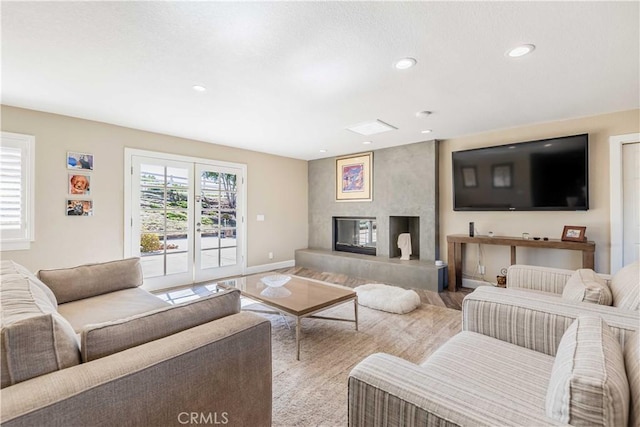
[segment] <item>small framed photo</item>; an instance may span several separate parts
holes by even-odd
[[[498,164],[492,166],[492,183],[494,188],[512,188],[512,166],[511,162],[506,164]]]
[[[584,226],[564,226],[563,232],[561,240],[564,241],[569,241],[582,242],[586,241],[585,233],[587,228]]]
[[[73,195],[90,195],[90,184],[91,178],[89,175],[77,174],[73,174],[69,173],[68,176],[68,194]]]
[[[93,204],[91,200],[75,200],[67,199],[66,216],[93,216]]]
[[[91,154],[75,152],[67,152],[67,169],[84,170],[89,171],[93,170],[93,155]]]
[[[463,182],[463,186],[466,188],[472,188],[478,186],[477,181],[476,167],[474,166],[461,167]]]

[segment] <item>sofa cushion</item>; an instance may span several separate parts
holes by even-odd
[[[610,286],[613,296],[613,305],[620,308],[628,310],[636,311],[640,310],[640,262],[635,262],[624,267],[615,274],[611,280]]]
[[[54,308],[57,307],[58,303],[56,298],[52,291],[39,279],[32,273],[23,266],[14,262],[10,260],[2,261],[2,267],[0,267],[0,273],[3,277],[5,274],[15,274],[17,273],[29,279],[32,285],[36,286],[38,288],[44,293],[51,303]]]
[[[605,280],[590,269],[577,269],[569,279],[566,284],[562,294],[562,299],[579,302],[588,302],[608,306],[612,304],[612,294]]]
[[[420,365],[437,386],[427,382],[421,385],[437,393],[447,411],[465,413],[468,408],[463,399],[469,398],[469,405],[478,405],[485,411],[481,414],[471,414],[471,417],[480,417],[484,422],[473,423],[470,419],[443,425],[518,425],[527,426],[550,425],[544,409],[545,397],[554,361],[553,357],[512,344],[469,331],[461,331],[441,346]],[[459,388],[463,393],[441,394],[438,387],[444,383],[447,387]],[[400,378],[401,384],[414,383],[414,379]],[[397,376],[395,371],[384,372],[383,377]],[[483,418],[490,413],[496,414],[492,421]]]
[[[135,315],[144,313],[169,306],[169,304],[161,299],[145,290],[138,287],[126,289],[66,303],[58,305],[58,312],[69,321],[76,333],[79,333],[86,325],[111,321],[127,318]]]
[[[630,387],[631,401],[629,417],[629,426],[640,426],[640,333],[636,332],[629,339],[625,344],[624,350],[625,366]]]
[[[137,287],[142,285],[143,277],[139,257],[96,264],[89,264],[71,268],[48,270],[40,270],[37,275],[52,290],[60,304],[123,289]]]
[[[87,325],[81,332],[82,361],[90,361],[182,331],[235,313],[240,312],[240,290],[229,290],[206,297],[176,305],[170,306],[124,319],[99,324]]]
[[[0,286],[1,321],[0,346],[1,388],[61,369],[76,365],[80,362],[79,343],[71,326],[56,310],[51,298],[34,276],[17,264],[6,260],[2,262]]]
[[[579,316],[565,332],[562,338],[556,355],[546,397],[546,412],[549,417],[561,422],[576,425],[619,426],[626,426],[629,412],[629,386],[625,370],[622,348],[605,321],[596,316]]]

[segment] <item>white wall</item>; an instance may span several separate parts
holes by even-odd
[[[442,257],[446,259],[446,236],[450,234],[468,234],[468,222],[473,221],[481,235],[493,230],[496,235],[518,236],[527,231],[532,236],[560,238],[564,225],[574,225],[585,226],[588,239],[596,242],[595,269],[608,274],[610,266],[609,167],[609,136],[638,132],[640,128],[640,109],[591,117],[532,125],[446,140],[440,143],[440,243]],[[453,212],[451,152],[461,150],[576,134],[589,133],[589,159],[590,210],[582,212]],[[517,263],[530,264],[572,269],[581,267],[581,253],[574,251],[542,249],[517,248]],[[482,245],[487,279],[493,282],[500,269],[509,265],[509,247]],[[478,245],[466,245],[464,272],[473,273],[478,257]]]
[[[298,160],[137,130],[86,120],[6,106],[1,107],[3,131],[34,135],[36,139],[36,239],[30,250],[0,252],[2,259],[12,259],[33,271],[43,268],[63,267],[122,258],[124,245],[123,205],[124,189],[124,148],[128,147],[247,164],[247,201],[248,267],[294,259],[294,250],[307,247],[308,228],[307,223],[307,161]],[[94,170],[91,174],[91,196],[94,202],[94,217],[65,217],[65,202],[67,195],[67,171],[65,163],[67,150],[94,154]],[[258,213],[265,215],[265,222],[255,221]],[[274,252],[274,260],[268,259],[268,252]]]

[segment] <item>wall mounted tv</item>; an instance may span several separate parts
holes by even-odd
[[[559,210],[566,211],[589,210],[588,159],[588,133],[570,136],[516,143],[470,150],[452,152],[453,172],[454,210],[459,211],[546,211]]]

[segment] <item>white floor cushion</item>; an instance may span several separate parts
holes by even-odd
[[[366,284],[357,287],[354,289],[358,296],[358,304],[374,309],[400,314],[404,314],[412,311],[421,304],[420,297],[415,291],[387,285],[383,284]]]

